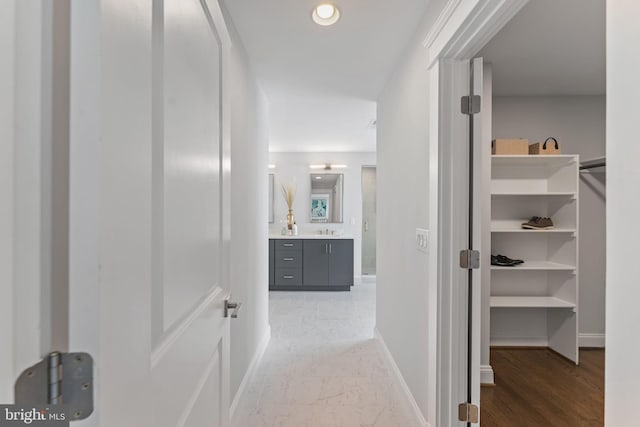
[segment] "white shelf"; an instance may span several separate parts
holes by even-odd
[[[511,340],[533,336],[543,337],[550,347],[571,360],[578,362],[578,334],[577,315],[567,315],[577,311],[579,278],[578,267],[578,241],[579,155],[500,155],[491,157],[491,173],[490,188],[484,196],[491,208],[491,217],[487,232],[491,238],[492,253],[511,254],[526,261],[514,267],[488,266],[491,285],[491,296],[489,304],[491,308],[491,340]],[[534,215],[552,218],[556,227],[547,229],[525,229],[520,225],[527,222]]]
[[[515,166],[520,167],[524,166],[549,167],[558,167],[569,164],[577,160],[577,155],[492,155],[492,166]]]
[[[571,309],[576,308],[576,304],[555,297],[541,296],[492,296],[490,299],[490,304],[491,308],[567,308]]]
[[[493,197],[570,197],[575,198],[578,194],[574,192],[492,192],[491,195]]]
[[[491,228],[491,233],[574,233],[578,230],[574,229],[557,228],[547,229],[539,229],[541,230],[534,229],[512,228],[508,228]]]
[[[576,267],[574,266],[563,264],[547,261],[526,261],[525,259],[525,263],[521,264],[511,267],[499,266],[491,265],[491,270],[521,271],[575,271]]]

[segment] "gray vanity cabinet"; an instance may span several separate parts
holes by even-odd
[[[330,240],[329,243],[329,286],[341,286],[341,287],[353,285],[354,271],[354,264],[353,259],[354,253],[353,240],[349,239],[350,240]]]
[[[273,287],[284,289],[289,289],[294,290],[302,287],[302,272],[303,250],[302,241],[293,239],[278,239],[272,240],[274,243],[273,259],[271,261],[275,272],[274,277],[274,282]]]
[[[269,239],[269,287],[270,287],[274,286],[275,282],[275,244],[274,240]]]
[[[353,282],[353,240],[349,239],[341,239],[313,240],[309,239],[304,241],[303,252],[303,289],[310,289],[349,290]]]
[[[322,286],[326,286],[329,282],[329,261],[328,240],[313,240],[309,239],[304,241],[303,252],[303,261],[304,265],[303,276],[303,283],[305,287]]]
[[[270,252],[269,261],[270,275],[269,290],[317,290],[348,291],[353,284],[354,272],[353,268],[354,252],[353,239],[270,239]]]

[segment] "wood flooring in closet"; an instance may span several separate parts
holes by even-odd
[[[481,394],[481,423],[483,427],[506,427],[579,426],[604,426],[604,349],[580,349],[580,366],[578,366],[547,349],[513,349],[491,348],[491,364],[494,370],[496,386],[482,387]]]

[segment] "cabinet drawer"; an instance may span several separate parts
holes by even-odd
[[[275,286],[302,286],[302,269],[291,269],[277,268],[275,276]]]
[[[302,252],[286,251],[276,251],[275,265],[277,269],[302,269]]]
[[[302,251],[302,240],[290,239],[292,240],[280,239],[275,239],[275,247],[276,251]]]

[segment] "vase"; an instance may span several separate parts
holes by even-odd
[[[291,209],[289,209],[287,217],[287,226],[288,230],[293,230],[294,221],[294,217],[293,210]]]

